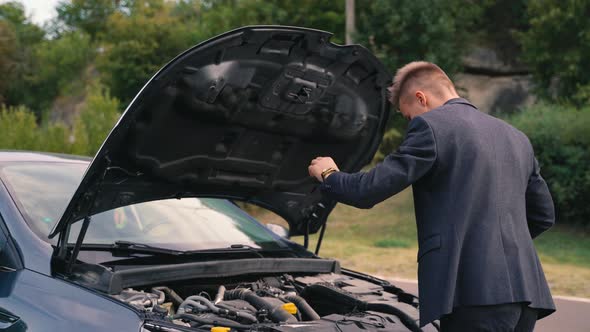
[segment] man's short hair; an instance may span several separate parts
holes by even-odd
[[[395,107],[399,107],[400,100],[411,87],[415,87],[420,89],[427,90],[432,93],[440,95],[446,91],[456,92],[454,85],[448,76],[440,67],[433,63],[424,61],[415,61],[409,63],[398,69],[393,79],[391,91],[390,100]]]

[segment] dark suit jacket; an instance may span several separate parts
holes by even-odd
[[[419,247],[417,254],[421,327],[462,305],[484,305],[526,301],[531,307],[540,309],[539,319],[556,310],[540,263],[531,239],[554,225],[554,207],[547,185],[539,173],[539,166],[528,138],[520,131],[498,119],[483,113],[463,98],[454,98],[439,107],[412,119],[403,142],[398,149],[369,171],[354,173],[337,172],[330,175],[320,187],[323,193],[340,202],[361,208],[369,208],[411,185],[413,190]]]

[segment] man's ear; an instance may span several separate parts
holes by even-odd
[[[425,107],[426,106],[428,102],[425,93],[419,90],[415,92],[415,96],[419,104],[423,107]]]

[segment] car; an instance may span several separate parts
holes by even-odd
[[[93,158],[37,152],[0,151],[0,330],[7,331],[346,331],[437,331],[436,323],[420,327],[417,297],[382,279],[341,267],[338,261],[317,256],[328,216],[337,203],[321,193],[318,181],[308,175],[307,166],[313,157],[331,154],[343,171],[358,171],[372,159],[381,140],[389,114],[386,90],[392,76],[375,56],[361,45],[338,45],[330,42],[331,33],[306,28],[278,26],[250,26],[233,30],[199,44],[176,57],[150,79],[127,108]],[[265,225],[246,212],[241,202],[257,205],[282,217],[289,227]],[[309,250],[309,234],[321,233],[315,253]],[[292,241],[289,236],[304,236],[304,246]]]

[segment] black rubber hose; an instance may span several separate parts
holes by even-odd
[[[203,318],[193,314],[184,313],[180,314],[172,315],[171,319],[183,319],[193,321],[204,325],[221,326],[233,328],[238,329],[248,330],[252,329],[252,325],[248,325],[240,324],[234,321],[227,319],[220,318],[212,319]]]
[[[178,308],[183,301],[183,299],[173,290],[165,286],[160,286],[162,287],[154,287],[153,289],[157,290],[162,291],[166,294],[176,307]]]
[[[274,306],[250,290],[246,289],[233,289],[225,292],[224,299],[227,300],[241,299],[246,301],[256,308],[258,310],[263,309],[267,311],[269,316],[273,322],[277,323],[286,322],[297,322],[297,320],[294,316],[290,314],[280,306]]]
[[[316,312],[308,303],[305,299],[299,296],[295,295],[289,295],[282,297],[285,299],[295,304],[299,311],[304,315],[304,319],[307,320],[320,320],[321,318]]]
[[[408,315],[399,309],[391,305],[383,303],[367,303],[366,310],[369,310],[384,313],[391,314],[397,316],[408,329],[414,332],[418,332],[422,331],[416,321],[415,321]]]

